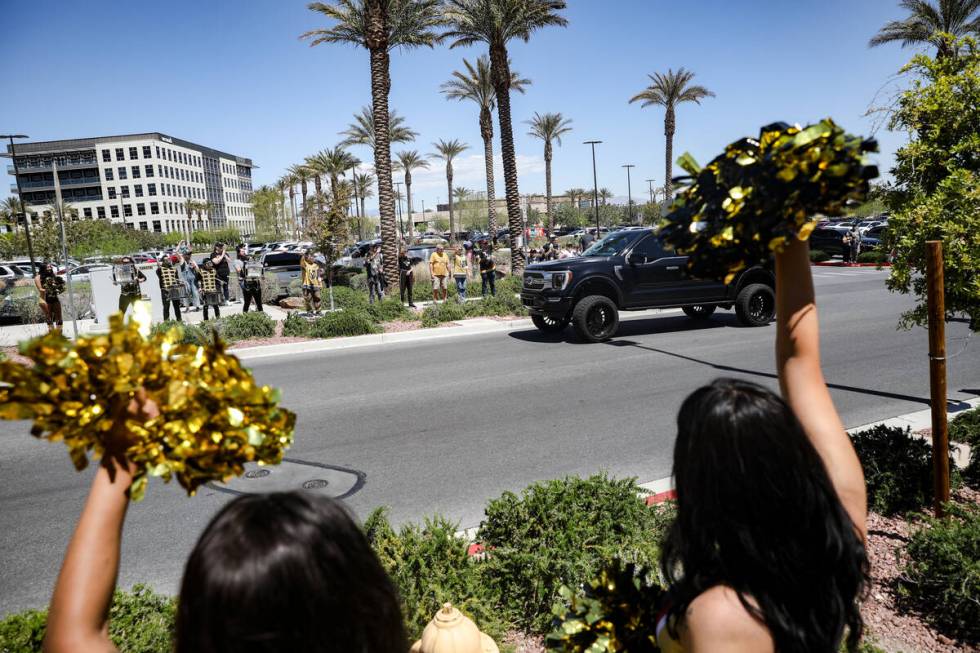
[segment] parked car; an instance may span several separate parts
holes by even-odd
[[[372,246],[381,244],[381,239],[374,239],[372,240],[360,241],[349,247],[345,250],[341,257],[335,260],[333,264],[333,268],[363,268],[365,259],[369,251]]]
[[[427,263],[431,255],[437,248],[433,245],[414,245],[407,248],[407,253],[413,265],[420,263]]]
[[[270,252],[262,255],[261,260],[265,272],[275,275],[278,285],[277,299],[288,296],[290,284],[295,280],[301,279],[302,272],[300,264],[302,254],[294,252]]]
[[[829,227],[818,227],[813,230],[809,239],[811,250],[820,250],[832,255],[843,255],[844,251],[843,237],[846,230]]]
[[[887,228],[887,224],[879,224],[868,229],[861,237],[861,245],[862,249],[875,249],[879,247],[884,233]]]
[[[67,276],[71,278],[72,281],[85,282],[90,281],[90,274],[93,270],[106,269],[111,269],[111,265],[104,263],[93,263],[89,264],[84,264],[72,269]]]
[[[687,273],[687,256],[679,255],[663,242],[654,229],[615,232],[594,244],[579,257],[529,265],[524,271],[521,298],[536,327],[543,332],[559,332],[571,323],[580,339],[589,342],[601,342],[614,336],[618,328],[620,311],[679,307],[692,319],[707,319],[717,308],[734,309],[740,323],[747,326],[761,326],[769,323],[775,315],[775,278],[769,266],[753,266],[738,273],[730,283],[694,278]]]

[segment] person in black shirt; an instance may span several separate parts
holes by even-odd
[[[132,265],[136,275],[136,280],[132,282],[122,282],[117,280],[115,266],[113,270],[113,285],[121,285],[121,292],[119,300],[118,309],[124,317],[129,307],[135,302],[141,298],[140,282],[146,282],[146,277],[141,270],[135,267],[135,264],[132,258],[128,256],[124,256],[120,261],[119,266]]]
[[[228,254],[226,253],[224,243],[220,242],[216,242],[210,258],[214,267],[217,277],[220,282],[221,290],[224,299],[223,303],[227,304],[229,300],[229,288],[230,266]]]
[[[415,308],[413,301],[413,294],[414,278],[413,265],[409,256],[408,256],[406,248],[402,247],[399,253],[398,262],[400,289],[400,298],[402,302],[406,302],[406,293],[409,307]]]
[[[482,249],[475,250],[479,260],[479,267],[481,275],[481,295],[486,296],[489,291],[492,296],[495,296],[495,263],[489,243],[482,241]]]
[[[579,241],[581,249],[584,252],[594,241],[593,235],[586,230],[580,238]]]
[[[163,314],[165,322],[170,320],[170,307],[173,307],[176,322],[183,322],[180,310],[181,294],[180,289],[182,285],[179,272],[175,267],[175,261],[178,257],[165,256],[158,265],[156,272],[160,285],[163,304]]]
[[[50,262],[44,262],[39,269],[39,273],[34,280],[39,296],[39,304],[44,314],[49,331],[57,329],[59,332],[63,327],[62,308],[59,295],[65,290],[65,281],[56,274],[54,267]]]

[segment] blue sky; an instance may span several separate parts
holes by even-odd
[[[663,0],[570,0],[565,29],[549,28],[510,48],[514,69],[534,81],[525,95],[513,95],[512,106],[522,194],[544,191],[542,145],[528,135],[524,121],[537,112],[559,111],[572,120],[573,129],[554,154],[554,191],[592,186],[591,156],[584,139],[604,140],[597,150],[599,184],[626,198],[625,163],[633,163],[633,196],[645,198],[648,177],[662,185],[664,172],[663,110],[626,103],[649,82],[646,74],[684,66],[718,96],[678,108],[675,157],[688,150],[702,163],[719,153],[724,145],[774,120],[807,123],[829,115],[852,132],[869,134],[874,120],[863,116],[875,97],[914,52],[895,45],[869,49],[866,42],[885,21],[902,16],[895,0],[704,0],[682,3]],[[297,36],[325,22],[296,0],[126,2],[6,1],[0,67],[5,89],[0,107],[0,132],[28,133],[35,141],[155,130],[254,159],[256,184],[273,183],[289,165],[322,148],[335,145],[354,112],[370,102],[368,52],[339,44],[310,47]],[[453,49],[393,51],[391,104],[421,136],[407,147],[430,153],[432,140],[458,138],[472,146],[457,163],[456,184],[480,191],[484,186],[481,142],[474,105],[444,100],[438,88],[463,61],[483,53],[481,48]],[[431,171],[415,174],[413,194],[428,207],[447,198],[443,164],[433,161]],[[886,171],[905,137],[881,129],[879,164]],[[351,150],[367,163],[373,157],[365,147]],[[498,163],[498,196],[504,192]]]

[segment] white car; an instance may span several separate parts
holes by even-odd
[[[111,265],[103,263],[94,263],[90,264],[86,264],[73,269],[68,275],[72,281],[82,282],[86,282],[90,281],[90,275],[91,271],[99,269],[111,269]]]

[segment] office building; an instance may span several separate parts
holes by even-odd
[[[237,227],[244,236],[255,232],[254,217],[251,204],[253,164],[250,159],[199,145],[157,132],[148,133],[40,142],[15,143],[16,167],[24,202],[33,219],[52,212],[55,199],[53,160],[57,166],[63,202],[71,207],[81,219],[105,219],[144,231],[188,233],[196,229]],[[14,175],[15,165],[8,165],[8,173]],[[17,184],[11,184],[11,192],[17,193]]]

